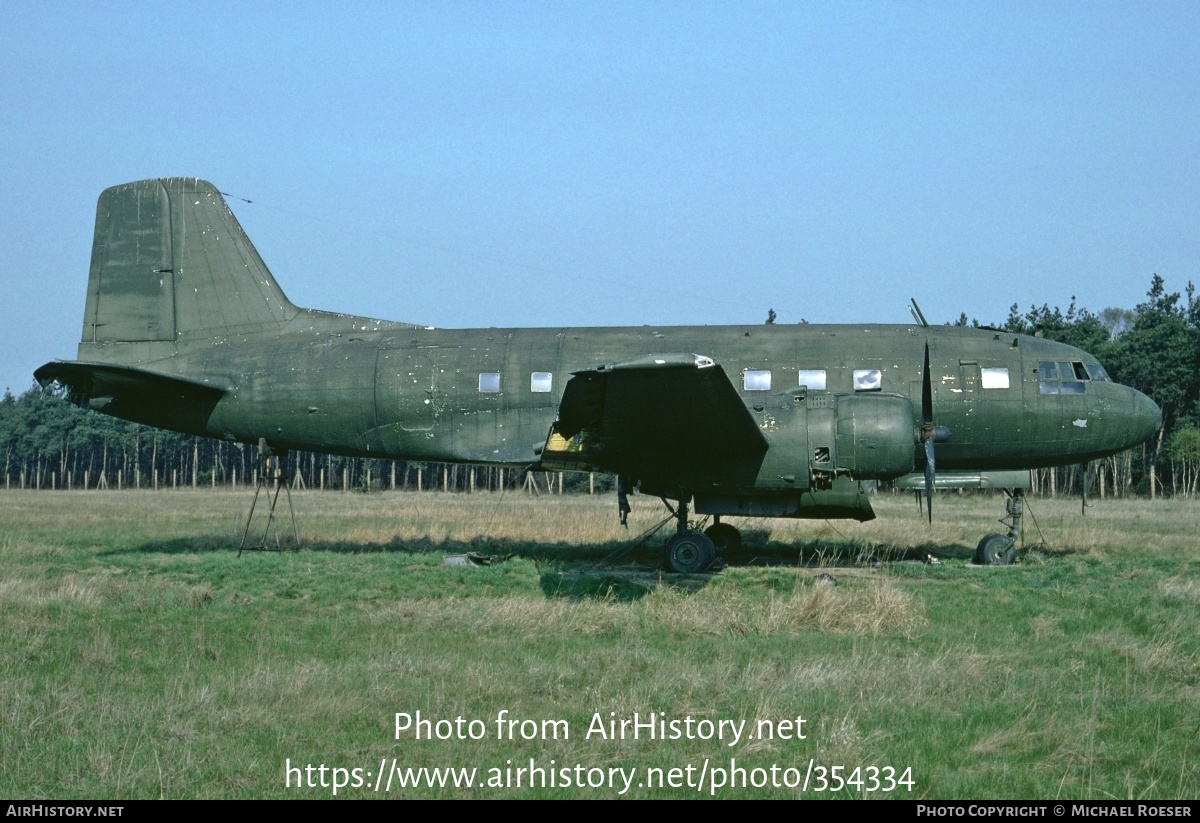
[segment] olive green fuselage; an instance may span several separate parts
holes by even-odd
[[[356,456],[536,467],[571,373],[640,356],[687,351],[711,357],[723,367],[764,435],[772,462],[805,466],[811,444],[798,419],[822,395],[900,395],[910,401],[914,433],[920,426],[923,350],[928,341],[934,422],[950,429],[951,437],[937,446],[939,470],[1019,469],[1079,462],[1115,453],[1147,438],[1158,424],[1158,409],[1145,395],[1106,380],[1088,379],[1078,393],[1044,393],[1040,362],[1097,364],[1094,358],[1077,349],[1038,338],[970,328],[879,325],[838,325],[441,330],[304,311],[283,330],[156,347],[153,353],[143,344],[81,344],[80,360],[114,361],[117,347],[128,346],[129,364],[213,385],[226,392],[196,433],[227,439]],[[769,389],[746,389],[744,372],[768,373]],[[802,387],[799,375],[824,370],[824,388]],[[876,371],[868,390],[855,392],[855,373]],[[1006,386],[980,379],[984,370],[1006,370]],[[914,466],[924,459],[913,434]],[[177,420],[162,420],[156,424],[178,429]]]

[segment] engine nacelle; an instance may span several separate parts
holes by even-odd
[[[917,432],[912,401],[899,394],[869,393],[841,394],[809,393],[779,396],[776,400],[751,407],[758,416],[770,443],[755,483],[757,489],[780,489],[831,488],[835,478],[848,477],[854,480],[879,480],[896,478],[911,473],[915,467]]]
[[[888,393],[822,394],[808,394],[803,403],[803,415],[808,445],[809,464],[808,469],[814,486],[828,486],[834,477],[848,475],[857,480],[878,480],[895,478],[912,472],[915,466],[916,429],[912,402],[905,396]]]
[[[906,397],[891,394],[835,394],[835,451],[833,458],[837,472],[847,471],[854,479],[889,479],[910,473],[914,470],[916,435],[912,402]],[[820,421],[810,417],[810,443]]]

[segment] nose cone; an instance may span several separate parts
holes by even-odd
[[[1131,410],[1128,419],[1128,424],[1130,436],[1129,443],[1130,447],[1140,444],[1158,432],[1162,425],[1162,411],[1153,400],[1139,391],[1126,387],[1132,396]]]

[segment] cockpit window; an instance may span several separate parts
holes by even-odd
[[[1086,381],[1091,379],[1088,369],[1081,361],[1061,362],[1041,361],[1038,366],[1039,386],[1039,394],[1084,394],[1086,390]]]
[[[1098,363],[1085,363],[1086,369],[1092,380],[1111,382],[1111,379],[1103,367]]]

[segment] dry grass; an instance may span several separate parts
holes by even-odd
[[[621,561],[628,573],[597,562],[662,518],[658,502],[636,497],[630,531],[619,530],[611,498],[301,493],[294,496],[304,550],[296,554],[234,556],[250,497],[244,492],[7,493],[0,500],[0,605],[6,629],[0,643],[0,793],[33,797],[328,796],[282,788],[283,759],[363,765],[396,755],[420,765],[488,765],[530,757],[593,765],[678,766],[732,756],[753,765],[808,763],[913,766],[916,797],[1192,797],[1200,788],[1194,742],[1200,645],[1193,622],[1200,574],[1193,543],[1200,519],[1188,505],[1171,501],[1097,501],[1082,521],[1076,501],[1030,501],[1045,544],[1014,569],[974,569],[967,563],[977,541],[1003,512],[1003,499],[940,495],[931,529],[906,496],[880,496],[874,522],[740,521],[754,556],[770,557],[773,567],[732,565],[719,575],[673,576],[656,571],[657,549]],[[498,710],[585,727],[593,713],[661,712],[714,719],[809,718],[808,741],[753,740],[731,749],[699,742],[597,741],[438,743],[415,747],[392,739],[391,713],[419,709],[429,715],[492,718]],[[489,568],[446,568],[442,556],[467,550],[517,556]],[[941,565],[853,563],[858,555],[883,558],[941,556]],[[835,585],[813,579],[822,565],[838,579]],[[473,791],[468,796],[511,797],[520,793]],[[723,796],[788,796],[748,791]]]
[[[617,633],[632,635],[648,630],[660,631],[682,639],[704,636],[786,635],[809,631],[875,634],[911,630],[925,623],[922,604],[891,580],[874,580],[839,586],[821,582],[810,585],[798,584],[793,592],[782,596],[770,591],[765,598],[755,591],[731,586],[710,586],[693,595],[669,586],[659,587],[630,605],[612,598],[597,600],[554,598],[534,601],[520,595],[482,602],[462,599],[407,600],[381,609],[373,619],[382,623],[400,620],[407,626],[426,629],[450,625],[472,635],[497,634],[530,640],[561,636],[593,637]]]
[[[396,541],[441,543],[524,542],[570,545],[596,545],[626,540],[658,522],[666,513],[658,500],[632,495],[634,509],[628,533],[617,526],[615,504],[607,497],[541,495],[535,498],[517,492],[466,494],[387,492],[369,494],[304,491],[292,494],[303,543],[338,541],[366,546],[385,545]],[[235,542],[240,539],[252,494],[246,489],[238,491],[4,492],[0,520],[0,551],[34,554],[62,550],[44,537],[60,531],[67,520],[73,532],[107,535],[138,530],[166,537],[204,533]],[[1004,513],[1002,496],[937,495],[932,526],[927,525],[908,494],[881,494],[872,499],[879,518],[871,522],[727,518],[754,540],[786,544],[825,540],[842,541],[866,548],[940,546],[956,544],[973,547],[985,531],[1003,531],[997,521]],[[1043,540],[1055,551],[1079,552],[1138,549],[1157,552],[1192,552],[1200,526],[1200,508],[1187,501],[1095,500],[1084,518],[1077,499],[1029,499],[1025,541],[1032,546]],[[129,521],[131,511],[153,523],[153,529],[138,529]]]
[[[1169,598],[1186,601],[1200,601],[1200,580],[1192,579],[1173,578],[1160,582],[1159,586],[1164,595]]]

